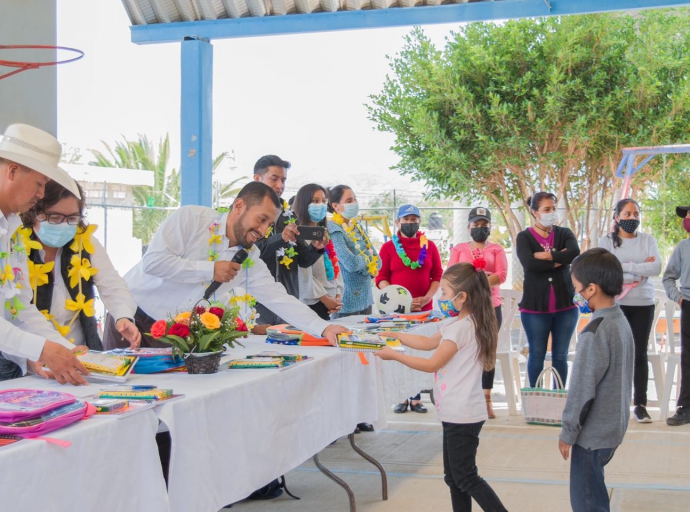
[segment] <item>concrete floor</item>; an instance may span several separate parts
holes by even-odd
[[[451,511],[450,496],[443,479],[441,444],[441,428],[432,405],[428,403],[429,413],[387,414],[388,426],[381,431],[356,435],[357,443],[383,464],[388,474],[389,499],[381,501],[381,484],[378,470],[353,452],[346,437],[321,452],[319,461],[348,483],[355,492],[357,508],[360,512]],[[509,417],[504,404],[497,403],[497,419],[487,421],[482,431],[477,463],[483,477],[489,482],[510,511],[549,512],[569,510],[569,463],[562,460],[557,448],[558,428],[527,425],[521,416]],[[649,413],[655,421],[651,424],[631,423],[624,442],[607,468],[606,479],[611,492],[611,511],[650,512],[690,511],[690,426],[669,427],[658,419],[659,410],[650,406]],[[349,508],[346,492],[317,470],[311,459],[286,475],[289,489],[302,499],[298,501],[285,496],[266,502],[246,501],[232,506],[238,512],[347,512]]]

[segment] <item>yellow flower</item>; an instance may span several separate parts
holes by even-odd
[[[218,234],[213,234],[209,239],[209,245],[213,245],[217,243],[219,244],[222,243],[222,235]]]
[[[420,247],[424,247],[424,246],[428,245],[428,240],[426,236],[427,235],[421,235],[420,238]]]
[[[79,311],[83,311],[87,317],[91,317],[95,315],[94,304],[94,299],[89,299],[91,300],[85,302],[85,297],[83,293],[78,293],[76,301],[66,300],[66,309],[72,311],[78,312]]]
[[[13,267],[9,264],[7,264],[4,269],[4,271],[0,276],[0,280],[5,281],[14,281],[15,277],[15,275]]]
[[[47,310],[41,310],[40,312],[46,319],[46,320],[50,321],[54,319],[54,315],[50,314],[49,310],[45,309]]]
[[[27,253],[33,249],[40,250],[44,248],[41,243],[30,238],[32,232],[31,228],[21,227],[16,230],[20,239],[21,237],[22,244]]]
[[[94,246],[91,240],[91,238],[98,226],[94,224],[92,224],[87,226],[87,228],[83,232],[79,232],[75,235],[73,243],[70,245],[70,249],[75,252],[79,252],[83,249],[90,254],[94,254],[95,250]]]
[[[290,265],[293,261],[294,260],[286,255],[285,256],[284,255],[280,261],[280,264],[284,265],[288,270],[290,267]]]
[[[78,255],[73,255],[70,261],[71,267],[68,271],[68,275],[70,278],[70,287],[73,288],[78,284],[80,277],[87,281],[94,275],[98,273],[98,269],[92,267],[88,259],[84,258],[80,259]]]
[[[48,274],[53,271],[54,266],[54,262],[50,262],[43,264],[35,264],[33,261],[29,260],[27,262],[29,274],[29,281],[33,289],[35,289],[40,286],[48,284],[49,280]]]
[[[183,313],[179,313],[174,319],[174,322],[189,326],[191,314],[191,312],[181,312]]]
[[[58,332],[61,336],[66,337],[69,333],[70,329],[69,325],[61,326],[56,324],[55,327]]]
[[[215,330],[219,328],[221,324],[220,319],[214,314],[207,312],[200,314],[200,320],[205,327],[211,330]]]

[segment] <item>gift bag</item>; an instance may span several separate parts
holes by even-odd
[[[556,426],[562,426],[562,415],[565,405],[567,397],[567,390],[565,390],[560,376],[556,369],[552,367],[546,367],[540,374],[537,380],[535,388],[526,387],[521,389],[522,403],[522,408],[526,423]],[[553,373],[557,385],[556,389],[546,389],[544,386],[544,378],[547,373]]]

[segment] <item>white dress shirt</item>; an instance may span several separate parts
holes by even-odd
[[[53,327],[31,302],[33,293],[29,283],[27,259],[25,254],[15,252],[3,261],[19,269],[15,281],[21,283],[21,287],[18,297],[25,307],[19,314],[16,319],[12,319],[10,312],[4,306],[7,296],[7,287],[0,288],[0,306],[2,310],[0,317],[0,349],[7,358],[16,361],[21,358],[37,361],[42,352],[47,339],[61,344],[68,348],[73,348],[72,344],[57,333]],[[0,251],[10,253],[11,237],[21,224],[19,216],[15,214],[5,216],[0,210]]]
[[[217,234],[222,235],[222,242],[217,246],[218,260],[230,261],[238,251],[240,247],[229,247],[229,241],[225,234],[228,213],[221,214],[211,208],[200,206],[184,206],[173,213],[163,222],[153,237],[142,260],[126,274],[124,278],[136,302],[142,310],[155,319],[166,319],[177,312],[188,310],[203,297],[205,290],[212,283],[215,262],[209,260],[209,240],[212,235],[210,228],[215,221],[219,225]],[[253,246],[249,251],[249,256],[255,264],[248,269],[242,269],[233,280],[220,286],[214,295],[221,300],[227,299],[232,288],[242,287],[257,300],[296,327],[318,337],[329,324],[296,298],[288,295],[283,286],[276,282],[259,256],[259,250]]]
[[[91,257],[91,266],[99,270],[91,279],[97,290],[98,295],[114,319],[127,318],[133,319],[136,312],[137,306],[124,280],[115,269],[103,246],[95,237],[91,237],[91,241],[94,246],[94,253]],[[61,260],[63,249],[59,248],[57,253],[53,272],[54,282],[50,313],[54,316],[59,325],[67,325],[73,317],[75,312],[66,309],[66,300],[72,300],[68,287],[61,275]],[[80,345],[85,344],[83,331],[78,317],[74,322],[67,337],[74,339],[74,345]],[[41,251],[42,260],[45,261],[45,252]]]

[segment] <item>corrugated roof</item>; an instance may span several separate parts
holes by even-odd
[[[276,16],[325,12],[414,7],[419,6],[436,6],[449,3],[468,3],[468,0],[303,0],[121,0],[133,25],[146,25],[164,23],[198,21],[231,18]]]

